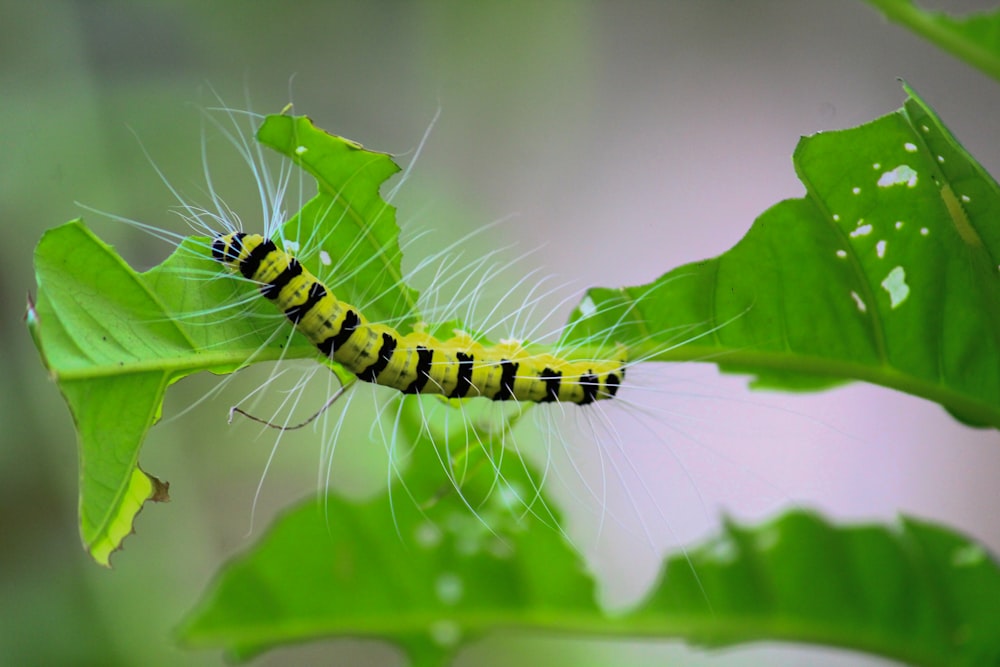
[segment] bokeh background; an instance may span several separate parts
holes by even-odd
[[[860,124],[901,106],[900,76],[913,85],[992,174],[1000,174],[1000,85],[883,19],[859,2],[792,1],[610,2],[145,2],[0,0],[0,304],[0,634],[0,664],[129,665],[220,664],[219,652],[186,652],[174,646],[172,630],[226,557],[252,545],[277,509],[316,492],[316,446],[307,436],[282,445],[265,479],[251,528],[251,507],[274,440],[225,423],[226,397],[209,400],[153,431],[140,459],[145,469],[173,483],[171,504],[147,508],[111,572],[95,566],[80,547],[76,523],[77,469],[72,423],[54,385],[48,381],[21,321],[25,294],[33,288],[31,251],[43,231],[83,213],[75,201],[160,226],[180,228],[168,209],[175,202],[156,176],[138,141],[173,182],[188,186],[200,180],[201,108],[216,104],[216,94],[232,106],[277,113],[289,101],[324,127],[379,149],[410,155],[437,111],[442,113],[397,204],[403,224],[451,239],[501,217],[510,219],[473,242],[469,256],[515,241],[513,254],[540,247],[524,266],[564,277],[578,286],[642,283],[681,263],[716,255],[737,241],[760,212],[781,199],[803,194],[789,159],[799,135]],[[762,518],[794,505],[817,508],[837,518],[889,520],[900,511],[947,522],[1000,550],[996,480],[1000,459],[997,433],[964,429],[933,404],[862,384],[811,396],[750,394],[740,378],[719,378],[710,365],[666,368],[659,437],[621,425],[630,456],[661,512],[641,491],[635,504],[653,531],[653,549],[635,548],[634,532],[616,524],[594,536],[592,514],[569,523],[600,578],[606,603],[617,608],[635,601],[655,575],[657,551],[686,544],[717,529],[721,510],[743,518]],[[459,664],[879,665],[884,662],[843,652],[763,645],[706,654],[674,642],[632,644],[499,634],[469,648]],[[372,643],[333,642],[265,654],[260,664],[400,665],[398,653]],[[170,248],[116,222],[87,215],[97,230],[141,269],[160,261]],[[257,210],[248,176],[232,154],[211,165],[216,185],[237,210]],[[339,451],[334,477],[347,481],[383,471],[365,443]],[[212,378],[191,378],[168,396],[167,416],[190,406],[214,385]],[[937,2],[935,6],[964,10],[985,4]]]

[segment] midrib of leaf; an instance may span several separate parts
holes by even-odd
[[[945,406],[961,407],[964,413],[983,420],[987,423],[1000,425],[1000,410],[986,402],[971,402],[968,395],[957,392],[938,382],[922,381],[887,364],[884,359],[881,365],[871,365],[807,355],[791,351],[773,352],[734,349],[730,347],[714,347],[695,344],[686,344],[664,352],[650,344],[630,345],[630,353],[637,352],[634,357],[666,362],[704,362],[723,366],[758,368],[766,367],[775,370],[849,380],[861,380],[885,386],[930,400]]]
[[[954,366],[975,353],[971,346],[978,340],[983,350],[991,352],[1000,328],[1000,286],[997,277],[993,223],[1000,196],[995,182],[955,140],[929,107],[907,88],[911,97],[904,109],[859,128],[805,139],[796,150],[794,163],[806,190],[805,198],[790,200],[764,212],[742,242],[718,258],[675,269],[648,286],[596,289],[588,296],[599,308],[573,321],[573,334],[587,338],[618,330],[617,341],[628,346],[631,361],[704,361],[718,364],[724,371],[757,375],[757,387],[804,388],[829,387],[848,380],[863,380],[936,401],[971,424],[1000,426],[1000,407],[989,379],[981,386]],[[869,132],[879,123],[886,131],[863,170],[867,179],[883,153],[904,148],[904,141],[924,146],[905,153],[917,155],[922,182],[922,210],[906,212],[907,224],[925,224],[944,233],[930,251],[911,246],[908,255],[890,259],[898,264],[930,255],[932,264],[913,265],[937,277],[938,290],[953,276],[971,291],[928,293],[927,298],[940,299],[940,308],[963,309],[972,318],[958,339],[944,318],[927,318],[918,343],[901,336],[891,310],[894,304],[880,292],[878,272],[891,266],[874,263],[874,246],[852,242],[850,224],[842,219],[851,208],[835,178],[858,178],[859,158],[837,150]],[[815,281],[819,280],[808,255],[789,256],[774,246],[790,228],[775,225],[801,219],[803,239],[823,240],[816,250],[826,267],[835,250],[843,258],[835,278],[843,296],[854,289],[865,307],[859,320],[844,321],[852,338],[849,347],[838,347],[840,331],[830,321],[829,344],[790,344],[788,308],[798,311],[796,316],[825,314],[824,309],[787,303],[799,269]],[[725,326],[754,311],[755,296],[738,291],[747,284],[764,291],[767,319],[754,318],[750,336],[724,334]],[[740,280],[749,258],[768,266],[768,284]],[[684,321],[697,322],[688,341],[676,342],[677,324]],[[875,209],[875,225],[891,226],[892,208]],[[697,281],[674,291],[667,284],[689,274]],[[956,194],[968,188],[973,193],[969,210]],[[855,315],[839,300],[835,306],[846,318]],[[935,303],[919,295],[921,305],[930,314]],[[825,155],[830,167],[817,169]],[[897,203],[886,190],[886,202]]]
[[[867,639],[861,629],[835,633],[821,623],[803,622],[800,617],[789,615],[762,621],[759,614],[723,613],[724,618],[683,614],[674,619],[633,619],[627,616],[611,618],[595,610],[580,612],[548,611],[544,609],[516,608],[509,610],[461,610],[461,626],[472,635],[500,629],[528,629],[554,633],[566,633],[613,637],[653,637],[710,635],[728,642],[758,637],[783,638],[858,649],[867,647],[880,654],[899,654],[896,644],[882,641],[874,634]],[[447,614],[439,610],[426,612],[399,612],[388,616],[384,613],[353,614],[348,617],[335,616],[310,622],[277,620],[267,622],[241,624],[238,630],[226,629],[226,641],[245,641],[249,643],[285,642],[299,638],[313,638],[333,633],[350,636],[385,636],[425,633],[432,624],[447,619]],[[211,632],[188,635],[188,640],[194,643],[211,639]]]
[[[954,664],[952,655],[935,651],[918,642],[886,641],[886,637],[857,626],[840,633],[830,632],[829,624],[803,622],[801,618],[789,615],[767,621],[754,614],[725,614],[724,620],[710,618],[694,620],[689,617],[652,621],[633,621],[626,618],[611,618],[595,612],[575,614],[513,610],[509,613],[462,612],[463,643],[475,637],[498,632],[523,631],[557,637],[585,637],[589,639],[651,639],[665,641],[673,638],[686,640],[693,645],[699,645],[698,636],[714,637],[707,646],[741,644],[762,640],[837,647],[856,652],[880,656],[921,667],[949,667]],[[226,643],[259,645],[268,644],[283,645],[330,635],[377,638],[412,635],[422,636],[436,623],[447,619],[441,613],[433,614],[400,614],[387,623],[384,615],[352,616],[349,622],[284,623],[280,622],[241,626],[238,631],[226,630]],[[204,636],[190,635],[185,640],[191,645],[217,646],[208,632]],[[436,660],[427,664],[442,664]]]
[[[72,381],[112,377],[156,371],[172,374],[200,371],[217,367],[238,366],[244,365],[251,356],[254,361],[274,361],[290,357],[286,350],[255,346],[251,348],[229,349],[225,352],[210,353],[202,352],[192,348],[194,354],[170,357],[159,357],[144,361],[115,364],[93,365],[83,369],[54,372],[54,377],[59,380]]]
[[[669,558],[647,599],[630,611],[608,615],[589,595],[568,600],[555,588],[520,587],[551,567],[575,571],[580,561],[568,550],[546,551],[554,561],[513,563],[496,573],[521,591],[516,596],[461,601],[453,608],[442,604],[426,586],[414,586],[405,569],[389,567],[385,590],[399,592],[399,607],[388,601],[356,612],[353,594],[339,594],[338,581],[327,578],[324,559],[308,558],[287,583],[283,578],[296,557],[293,545],[330,529],[319,520],[310,529],[301,524],[286,534],[280,525],[257,549],[224,571],[220,585],[183,631],[184,642],[204,646],[226,646],[244,657],[291,642],[331,637],[380,637],[409,650],[439,621],[453,621],[463,631],[457,647],[423,647],[426,664],[444,664],[444,656],[487,633],[512,630],[606,638],[682,638],[690,644],[717,647],[764,640],[819,644],[875,654],[925,667],[981,664],[975,658],[996,653],[996,642],[989,634],[993,602],[978,603],[964,592],[970,583],[983,584],[988,597],[997,585],[997,564],[986,559],[976,570],[953,571],[954,550],[977,546],[955,533],[903,519],[903,526],[837,527],[807,513],[795,512],[767,525],[749,529],[730,524],[722,541],[735,544],[733,560],[718,560],[715,539]],[[826,583],[812,600],[807,586],[809,568],[782,568],[797,551],[797,540],[818,539],[826,548],[804,545],[804,556]],[[365,522],[342,524],[339,531],[363,530],[348,539],[349,554],[362,554],[372,547],[374,515]],[[874,549],[880,565],[893,568],[895,586],[879,587],[879,570],[863,566],[863,548]],[[413,566],[422,577],[454,563],[455,555],[448,550],[431,562],[418,557]],[[326,604],[316,606],[305,587],[314,570],[321,590],[329,593]],[[246,616],[245,598],[278,602],[276,613],[257,607]],[[364,576],[384,570],[384,558],[360,561]],[[541,533],[520,532],[517,540],[537,540],[548,529],[537,522],[530,525]],[[402,520],[403,535],[423,518],[414,514]],[[965,626],[970,633],[966,641],[958,634]],[[910,604],[918,614],[905,617]],[[749,577],[746,587],[732,585]],[[840,575],[847,590],[834,581]],[[702,588],[696,573],[706,577]],[[317,510],[302,505],[303,513]]]
[[[263,361],[275,360],[289,353],[285,350],[255,346],[216,352],[202,351],[160,297],[139,274],[135,273],[123,259],[78,222],[74,222],[64,230],[74,232],[85,240],[95,252],[99,252],[119,269],[118,275],[123,277],[155,307],[145,314],[156,320],[160,335],[169,333],[184,342],[191,354],[160,356],[151,356],[141,360],[116,363],[93,363],[85,367],[66,369],[52,368],[52,376],[57,380],[74,381],[152,372],[162,372],[174,374],[211,368],[244,364],[251,357]],[[90,352],[81,347],[78,337],[72,335],[74,327],[65,322],[61,308],[54,303],[44,311],[45,318],[53,317],[67,334],[65,341],[73,345],[81,358],[93,360]],[[133,355],[134,351],[100,320],[94,317],[90,310],[73,307],[74,314],[88,317],[97,329],[106,331],[124,355]]]

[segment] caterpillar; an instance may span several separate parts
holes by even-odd
[[[260,197],[259,230],[244,230],[242,217],[221,198],[203,149],[203,164],[210,201],[207,207],[187,199],[156,170],[179,204],[178,213],[196,233],[195,237],[109,215],[179,246],[171,269],[185,295],[175,317],[214,332],[210,344],[221,347],[241,338],[257,346],[240,369],[260,360],[280,362],[245,396],[235,399],[229,412],[279,430],[255,494],[254,508],[279,445],[289,433],[311,423],[320,435],[318,488],[336,487],[334,453],[353,424],[370,424],[369,439],[384,443],[390,496],[402,489],[420,507],[452,492],[489,531],[496,520],[483,502],[513,503],[562,532],[560,521],[549,507],[549,491],[567,493],[573,504],[623,525],[637,519],[648,544],[654,542],[638,507],[640,498],[653,498],[632,458],[627,429],[614,417],[624,410],[646,429],[637,392],[658,387],[640,367],[661,349],[713,332],[716,327],[695,325],[669,332],[650,343],[630,324],[635,316],[628,306],[610,311],[584,298],[570,322],[546,331],[531,319],[537,305],[561,288],[538,292],[544,281],[530,282],[534,271],[523,272],[507,292],[487,294],[514,264],[494,260],[499,249],[460,266],[463,244],[492,224],[426,253],[406,253],[419,259],[403,273],[400,263],[406,243],[396,244],[400,233],[391,203],[413,163],[385,200],[359,200],[355,193],[329,187],[310,200],[310,156],[337,150],[347,162],[342,177],[346,183],[388,178],[398,166],[371,165],[382,156],[313,126],[305,117],[263,116],[222,108],[232,126],[208,117],[250,170]],[[265,165],[265,155],[248,137],[260,135],[270,119],[271,127],[288,127],[289,144],[266,143],[287,158]],[[411,492],[402,474],[418,462],[441,470]],[[622,516],[610,507],[612,488],[618,488],[630,509]],[[351,377],[392,391],[353,392]],[[303,409],[310,394],[328,397],[317,412]],[[365,412],[358,397],[371,397],[374,419],[352,419]],[[577,319],[603,315],[603,327],[577,327]],[[408,293],[412,277],[431,278],[421,292]],[[298,214],[285,213],[285,199],[298,192]],[[338,207],[349,200],[351,206],[368,206],[357,218]],[[535,427],[513,429],[530,410]],[[236,113],[248,117],[250,134],[235,122]],[[323,361],[304,368],[290,362],[309,358]],[[444,401],[409,400],[437,395]],[[489,304],[488,314],[476,312],[481,304]],[[217,394],[233,374],[209,393]],[[504,335],[490,335],[503,325]]]
[[[278,362],[249,375],[251,390],[230,403],[230,412],[277,430],[249,511],[251,527],[273,461],[311,423],[318,451],[317,491],[384,487],[395,519],[395,498],[405,498],[446,526],[466,525],[476,544],[486,544],[527,513],[566,536],[560,506],[595,516],[596,540],[607,522],[653,546],[659,533],[649,525],[648,507],[668,526],[670,522],[656,495],[696,490],[693,479],[657,427],[667,420],[675,437],[699,444],[674,417],[678,408],[651,409],[640,400],[662,390],[662,378],[646,363],[686,341],[709,335],[728,323],[699,321],[669,330],[647,327],[637,303],[669,281],[634,296],[621,291],[622,300],[583,297],[566,324],[549,325],[533,314],[543,301],[566,286],[541,291],[535,270],[517,270],[512,286],[504,279],[514,264],[495,259],[504,247],[461,264],[468,240],[492,224],[442,244],[431,238],[428,252],[410,252],[421,232],[405,238],[396,224],[393,198],[410,170],[386,196],[361,197],[349,187],[364,181],[369,191],[400,169],[385,156],[314,127],[306,117],[262,116],[223,108],[232,125],[212,121],[249,169],[261,201],[251,229],[222,197],[202,149],[208,204],[188,199],[155,169],[180,206],[175,210],[190,228],[188,235],[104,213],[177,246],[158,273],[174,292],[169,311],[209,351],[233,349],[240,356],[227,373],[261,362]],[[662,466],[641,460],[643,446],[649,456],[674,458],[689,484],[648,484],[643,475]],[[320,180],[308,158],[336,153],[346,163],[333,186],[321,181],[316,195],[310,177]],[[363,446],[380,442],[385,456],[384,477],[359,482],[355,462],[381,459],[383,452]],[[190,404],[196,406],[238,377],[233,373]],[[286,128],[287,141],[263,140],[267,128]],[[283,157],[271,156],[249,141],[255,136]],[[670,505],[705,504],[698,493]],[[247,115],[250,133],[235,122],[237,113]],[[318,410],[307,409],[316,396],[327,398]],[[579,297],[575,292],[561,299],[557,307]]]
[[[340,364],[363,381],[393,388],[405,394],[437,394],[456,399],[481,396],[496,401],[510,400],[535,403],[557,402],[584,405],[615,396],[625,374],[627,359],[625,346],[617,345],[614,359],[567,360],[549,352],[530,352],[519,340],[509,339],[492,346],[483,345],[459,329],[452,338],[441,340],[422,330],[402,335],[391,326],[369,322],[357,307],[341,301],[298,260],[261,235],[233,232],[216,236],[211,246],[212,258],[260,286],[260,290],[323,355]]]

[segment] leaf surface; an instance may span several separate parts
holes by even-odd
[[[204,370],[226,374],[255,361],[317,357],[317,352],[272,306],[256,296],[256,286],[227,277],[226,271],[209,257],[209,239],[191,237],[161,265],[140,275],[78,220],[46,232],[34,253],[39,296],[29,312],[29,325],[43,360],[67,401],[76,423],[80,463],[80,523],[83,542],[97,562],[107,566],[111,554],[131,531],[134,519],[146,499],[165,499],[167,485],[139,470],[139,450],[148,430],[159,418],[166,387],[187,375]],[[376,312],[386,312],[416,299],[400,282],[399,251],[389,251],[398,235],[393,209],[378,196],[379,184],[398,169],[390,158],[316,129],[305,117],[271,116],[260,129],[271,145],[300,161],[302,153],[329,156],[307,166],[321,184],[320,193],[286,225],[285,238],[313,235],[349,219],[358,251],[338,258],[337,266],[343,275],[337,287],[350,297],[365,298],[377,287]],[[387,248],[376,263],[356,239],[376,238]],[[342,239],[331,237],[313,245],[313,254]]]
[[[760,215],[742,241],[719,257],[679,267],[650,284],[631,288],[591,290],[576,312],[563,344],[597,340],[625,343],[634,360],[708,360],[726,371],[756,375],[756,386],[787,390],[824,388],[847,380],[864,380],[934,400],[970,425],[1000,426],[1000,188],[951,135],[929,107],[910,91],[903,109],[855,129],[818,134],[801,140],[794,156],[796,170],[806,188],[806,197],[781,202]]]
[[[497,534],[492,535],[481,525],[451,519],[469,516],[465,507],[450,501],[424,516],[403,502],[391,507],[384,496],[360,507],[328,496],[325,507],[309,501],[280,519],[258,545],[226,566],[182,629],[183,640],[194,646],[224,648],[241,659],[282,644],[334,637],[380,638],[400,646],[417,666],[444,665],[460,647],[487,633],[516,629],[560,635],[675,638],[715,647],[769,639],[839,646],[926,666],[998,664],[1000,639],[995,630],[1000,613],[1000,568],[981,546],[942,527],[906,518],[895,526],[835,526],[813,513],[795,511],[754,528],[728,523],[720,536],[666,560],[660,582],[634,611],[611,616],[602,611],[594,597],[595,585],[576,552],[551,529],[529,518],[504,525],[496,508],[487,509]]]
[[[316,127],[306,116],[267,116],[257,135],[259,141],[286,156],[316,179],[319,193],[285,224],[282,236],[295,242],[301,250],[297,256],[342,299],[363,307],[368,318],[374,321],[391,322],[398,327],[418,320],[417,295],[404,281],[400,265],[399,229],[395,221],[395,209],[379,195],[379,188],[400,169],[387,154],[370,151],[355,142],[331,135]]]
[[[676,269],[648,286],[592,290],[580,306],[564,340],[565,347],[625,344],[633,361],[712,360],[725,370],[756,375],[758,385],[789,389],[814,389],[857,378],[934,399],[969,424],[1000,426],[1000,282],[998,278],[1000,199],[997,185],[956,141],[933,113],[912,91],[903,109],[859,128],[805,138],[795,153],[795,165],[808,193],[804,198],[782,202],[763,214],[740,243],[720,257]],[[163,265],[139,275],[77,221],[46,233],[35,252],[39,298],[29,322],[43,358],[71,407],[81,444],[81,530],[86,546],[102,564],[130,530],[141,497],[163,497],[166,487],[138,470],[138,454],[146,431],[158,419],[166,386],[201,369],[225,374],[255,361],[317,356],[315,350],[244,281],[221,278],[225,271],[208,257],[206,238],[189,238]],[[362,307],[368,318],[406,328],[417,320],[416,294],[402,281],[395,210],[379,196],[380,183],[398,170],[389,157],[317,129],[304,117],[270,116],[258,131],[261,139],[316,177],[318,193],[281,229],[281,240],[298,242],[304,260],[342,299]]]

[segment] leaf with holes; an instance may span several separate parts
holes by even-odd
[[[419,666],[443,665],[464,646],[486,634],[511,631],[625,638],[681,638],[691,643],[716,647],[768,639],[829,645],[876,654],[920,666],[993,665],[1000,657],[1000,569],[980,545],[941,527],[905,518],[896,526],[835,526],[813,514],[795,511],[756,527],[727,524],[721,536],[666,559],[660,582],[632,612],[611,616],[602,611],[595,597],[596,586],[577,553],[550,528],[529,516],[516,519],[494,501],[482,505],[493,534],[469,515],[467,508],[451,496],[424,516],[406,501],[391,506],[387,495],[360,506],[329,496],[324,507],[311,500],[279,519],[258,545],[226,566],[182,629],[182,639],[191,646],[224,648],[240,659],[289,643],[331,638],[378,638],[398,645]]]
[[[714,361],[725,371],[756,375],[755,386],[788,390],[821,388],[852,379],[868,381],[936,401],[961,420],[972,425],[1000,426],[1000,189],[911,89],[903,109],[860,127],[803,138],[794,154],[795,167],[807,191],[804,198],[782,201],[762,214],[739,244],[719,257],[677,268],[651,284],[625,289],[592,289],[578,309],[566,340],[591,340],[613,330],[614,339],[629,346],[631,358],[665,361],[699,359]]]
[[[207,238],[189,238],[161,265],[140,275],[78,220],[46,232],[35,251],[37,302],[29,305],[29,327],[48,370],[66,399],[75,420],[80,450],[80,526],[83,543],[97,562],[108,566],[110,556],[132,529],[133,521],[146,499],[165,500],[167,485],[142,471],[138,464],[139,451],[148,430],[159,418],[166,387],[187,375],[204,370],[225,374],[255,361],[316,357],[318,352],[263,300],[253,296],[254,286],[236,281],[205,279],[225,271],[210,258]],[[316,229],[341,230],[312,245],[314,252],[345,247],[360,248],[356,253],[335,255],[344,277],[337,285],[344,295],[366,295],[377,284],[381,300],[372,307],[388,313],[393,304],[413,303],[415,296],[401,281],[394,209],[379,198],[379,185],[399,169],[386,155],[365,150],[357,144],[315,129],[305,117],[271,116],[260,127],[261,141],[299,162],[310,156],[326,156],[305,165],[320,183],[319,194],[287,223],[286,236],[315,235]],[[220,317],[220,310],[236,305],[241,317]],[[369,246],[382,249],[373,263]]]

